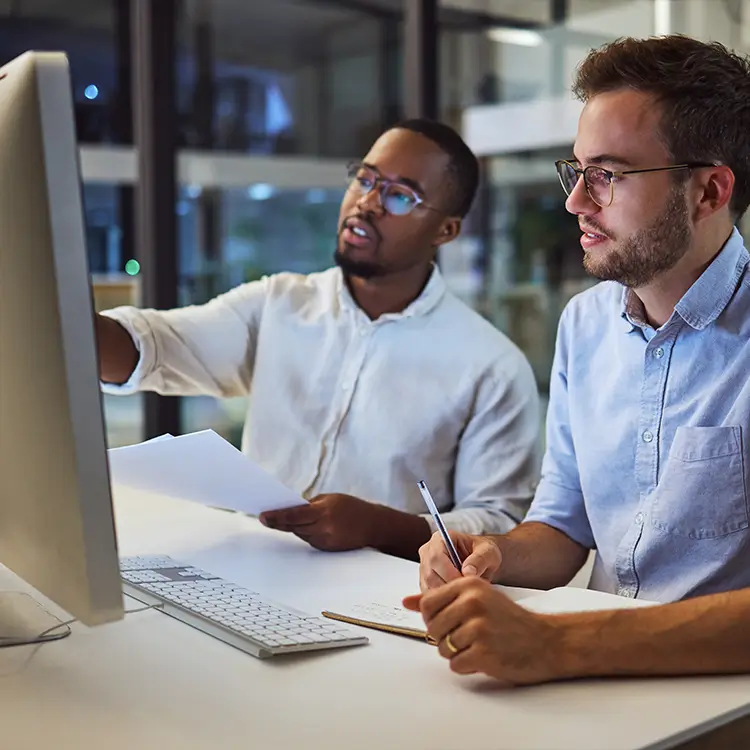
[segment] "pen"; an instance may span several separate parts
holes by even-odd
[[[461,572],[462,566],[460,558],[454,545],[441,518],[436,505],[426,484],[422,479],[418,483],[418,487],[423,498],[443,540],[449,555],[455,567]]]

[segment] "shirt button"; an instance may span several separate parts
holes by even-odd
[[[647,443],[651,443],[653,441],[654,437],[652,433],[648,430],[647,430],[642,433],[642,437],[643,441]]]
[[[633,595],[630,589],[621,588],[618,595],[629,598]]]
[[[664,349],[661,347],[659,347],[655,349],[653,353],[655,358],[660,359],[664,356]]]
[[[635,517],[635,521],[638,525],[639,524],[643,523],[644,517],[643,513],[639,512]]]
[[[348,391],[350,387],[350,384],[348,383],[343,383],[342,386],[342,390],[344,391]]]
[[[360,328],[359,333],[360,336],[363,337],[367,336],[368,332],[368,329],[364,328]]]

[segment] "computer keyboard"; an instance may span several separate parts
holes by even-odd
[[[287,653],[362,645],[368,643],[368,639],[332,621],[292,609],[195,567],[183,564],[167,556],[122,557],[120,565],[124,593],[147,604],[161,604],[160,611],[258,658],[264,658]]]

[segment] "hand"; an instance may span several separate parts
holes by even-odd
[[[484,673],[498,680],[514,685],[525,685],[551,681],[565,677],[561,670],[562,629],[565,623],[560,618],[534,613],[524,609],[486,582],[477,577],[461,578],[429,592],[404,598],[403,603],[408,610],[421,611],[429,633],[437,641],[440,655],[450,660],[451,670],[459,674]]]
[[[460,573],[452,563],[440,534],[436,532],[427,543],[420,548],[420,588],[422,592],[439,587],[462,576],[477,576],[491,581],[500,566],[502,557],[498,545],[488,537],[475,536],[456,532],[449,532],[460,558],[464,561]]]
[[[259,519],[264,525],[270,528],[293,533],[317,549],[328,551],[341,551],[357,549],[373,545],[371,537],[376,524],[376,517],[379,507],[364,500],[345,494],[323,494],[312,498],[308,504],[286,509],[262,513]]]

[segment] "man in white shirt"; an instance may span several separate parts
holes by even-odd
[[[305,276],[285,272],[240,286],[203,305],[165,311],[118,308],[96,316],[102,379],[106,392],[122,394],[144,389],[170,395],[248,396],[248,413],[241,448],[252,459],[310,502],[296,508],[264,514],[260,519],[269,527],[292,532],[320,550],[342,550],[369,547],[414,559],[433,531],[416,483],[424,478],[451,528],[473,534],[508,531],[523,518],[531,498],[537,470],[538,397],[532,372],[524,356],[507,338],[449,292],[434,261],[438,248],[456,237],[473,200],[478,182],[478,162],[456,131],[436,122],[413,119],[383,133],[363,161],[350,167],[350,185],[341,207],[335,269]]]

